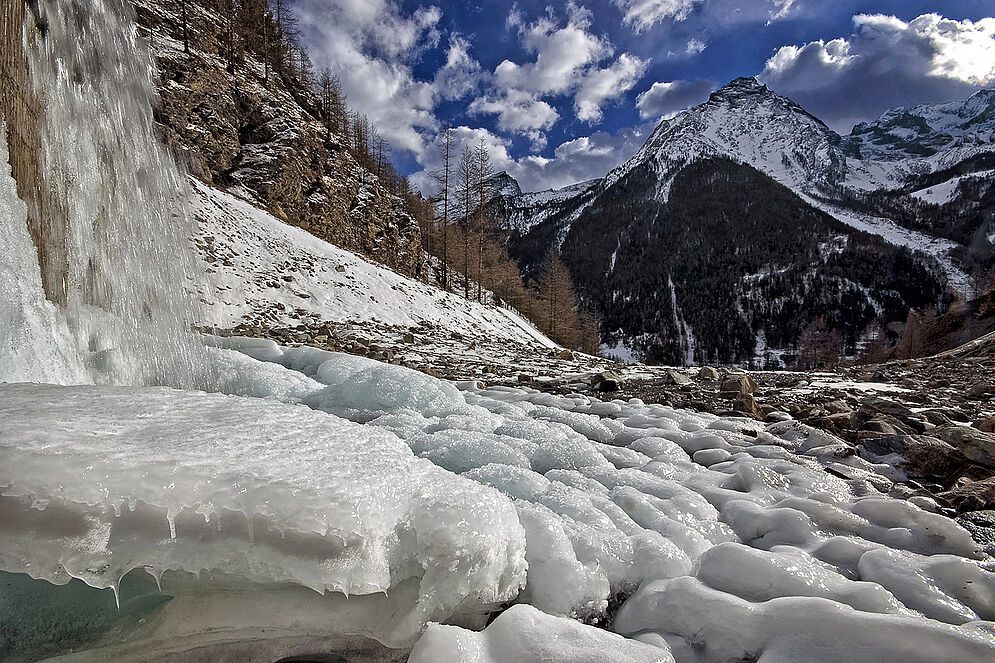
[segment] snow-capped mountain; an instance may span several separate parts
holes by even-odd
[[[738,78],[711,95],[708,101],[661,123],[635,156],[604,178],[608,187],[638,166],[650,165],[659,175],[658,198],[664,203],[673,178],[682,168],[699,159],[724,156],[749,164],[791,188],[806,190],[819,187],[839,185],[846,177],[846,158],[840,146],[843,139],[822,122],[788,99],[774,93],[753,78]]]
[[[522,233],[568,207],[572,207],[576,199],[591,192],[596,185],[600,184],[601,180],[592,180],[572,185],[559,189],[528,193],[523,193],[518,182],[506,172],[501,172],[491,178],[488,182],[489,189],[495,193],[495,204],[499,206],[498,217],[503,220],[504,227]]]
[[[663,121],[633,157],[600,180],[552,192],[518,195],[519,185],[504,174],[494,208],[510,238],[510,249],[526,273],[532,272],[551,247],[559,248],[581,290],[582,300],[600,316],[608,344],[634,356],[669,362],[742,361],[794,353],[806,325],[826,324],[846,338],[847,352],[857,351],[870,328],[904,320],[910,309],[944,305],[951,293],[967,293],[971,275],[986,272],[995,262],[991,239],[995,212],[990,173],[995,169],[995,91],[981,91],[965,102],[892,110],[875,123],[859,125],[850,136],[842,137],[804,109],[754,79],[738,78],[711,95],[707,102]],[[696,266],[683,258],[696,255]]]
[[[846,151],[856,159],[884,161],[919,160],[929,164],[947,167],[978,153],[995,149],[995,90],[982,90],[963,102],[890,109],[875,122],[858,124],[845,142]]]

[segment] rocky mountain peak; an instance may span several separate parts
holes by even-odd
[[[653,163],[660,177],[659,198],[665,199],[669,190],[669,181],[682,167],[701,159],[723,156],[754,165],[789,187],[800,189],[834,186],[846,176],[846,160],[839,146],[841,137],[794,102],[774,92],[755,78],[737,78],[711,95],[708,101],[661,122],[651,137],[631,161],[610,173],[606,181],[609,186],[642,163]]]
[[[773,94],[767,86],[754,77],[740,77],[731,81],[710,95],[710,100],[715,101],[725,101],[748,96],[761,96]]]
[[[946,167],[970,157],[980,151],[989,151],[995,143],[995,90],[981,90],[964,101],[940,104],[924,104],[909,108],[902,107],[887,110],[877,121],[857,124],[846,141],[848,152],[856,156],[890,162],[914,159],[937,159],[939,168]]]
[[[517,180],[505,171],[501,171],[488,179],[487,184],[496,196],[510,196],[517,197],[523,194],[522,190]]]

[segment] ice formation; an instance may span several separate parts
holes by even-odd
[[[42,160],[65,212],[75,268],[62,307],[48,303],[36,252],[25,229],[26,212],[7,173],[0,174],[0,228],[12,241],[0,259],[0,568],[4,584],[0,654],[33,657],[72,652],[70,661],[216,660],[222,655],[241,660],[395,660],[432,661],[765,661],[974,661],[995,657],[995,579],[969,533],[947,518],[886,496],[897,469],[839,453],[839,440],[793,421],[770,425],[693,413],[658,405],[442,381],[402,367],[346,355],[249,339],[207,339],[207,348],[189,345],[181,302],[169,292],[170,270],[150,276],[169,256],[147,243],[146,229],[164,224],[183,185],[154,143],[145,81],[114,89],[115,76],[149,76],[147,60],[128,61],[137,45],[120,0],[44,2],[54,16],[46,48],[74,51],[72,23],[88,29],[85,62],[34,52],[35,84],[52,111]],[[102,587],[115,590],[122,610],[93,619]],[[119,245],[109,246],[87,230],[94,219],[120,230]],[[100,176],[76,181],[65,176],[81,161],[93,158]],[[74,137],[61,149],[52,138],[59,127]],[[92,78],[65,75],[81,65],[93,68]],[[41,653],[27,648],[50,637]],[[143,386],[157,381],[186,389]],[[109,138],[121,129],[122,148]]]
[[[0,547],[3,569],[63,582],[75,576],[94,586],[112,586],[131,568],[205,573],[218,588],[247,581],[263,588],[285,583],[336,593],[409,596],[411,605],[394,606],[396,624],[376,630],[375,638],[392,646],[410,645],[428,621],[484,613],[505,600],[526,603],[478,634],[452,626],[431,628],[414,652],[481,651],[480,660],[505,661],[559,647],[561,660],[587,660],[581,642],[607,647],[622,660],[726,661],[750,655],[766,660],[934,660],[941,649],[965,660],[995,651],[995,608],[995,583],[971,537],[951,520],[881,494],[873,485],[888,480],[860,458],[834,459],[873,478],[845,481],[825,472],[827,439],[797,423],[767,426],[628,401],[603,402],[580,395],[560,397],[525,389],[456,386],[402,367],[311,348],[283,348],[270,341],[217,338],[209,356],[223,378],[217,390],[252,393],[256,398],[143,388],[0,385],[0,478],[9,525]],[[659,659],[644,658],[648,650],[583,624],[607,621],[611,603],[632,593],[611,625],[617,632],[660,648]]]
[[[70,338],[70,331],[62,314],[53,304],[45,299],[36,251],[27,230],[27,206],[18,197],[8,162],[5,126],[0,117],[0,156],[4,165],[0,168],[0,236],[4,237],[4,250],[0,252],[0,347],[3,353],[0,357],[0,382],[27,381],[43,381],[63,384],[87,381],[87,374]]]
[[[271,401],[151,388],[0,385],[0,478],[7,521],[0,553],[5,569],[60,583],[76,577],[95,587],[113,587],[132,568],[146,568],[156,577],[167,569],[226,576],[263,584],[288,583],[351,595],[387,591],[410,577],[422,579],[417,608],[410,618],[398,615],[399,643],[429,618],[447,618],[465,601],[486,606],[514,598],[524,580],[524,534],[512,506],[493,489],[456,476],[416,457],[402,441],[384,430],[356,425],[326,414]]]
[[[468,631],[454,626],[431,625],[412,651],[408,663],[521,663],[527,661],[568,661],[572,663],[674,663],[674,659],[666,649],[626,639],[604,630],[590,628],[570,619],[548,615],[529,605],[519,604],[505,611],[490,625],[481,632]]]
[[[150,51],[143,46],[126,0],[40,0],[40,13],[48,18],[44,39],[29,38],[38,32],[27,25],[25,42],[32,88],[43,109],[38,128],[40,142],[39,169],[45,174],[40,195],[43,199],[39,254],[45,256],[42,277],[48,298],[58,303],[72,337],[71,350],[83,358],[88,377],[73,382],[192,385],[192,370],[200,363],[198,345],[185,330],[198,317],[183,288],[194,273],[194,262],[186,241],[190,231],[186,177],[159,141],[151,109],[155,94],[155,65]]]

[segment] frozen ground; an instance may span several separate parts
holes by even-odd
[[[994,654],[995,581],[971,537],[952,521],[876,492],[874,477],[895,477],[895,468],[833,455],[834,438],[793,421],[769,426],[630,401],[603,402],[583,395],[555,396],[526,388],[459,386],[398,366],[310,348],[283,348],[267,340],[218,338],[207,356],[205,385],[235,396],[158,389],[0,385],[0,482],[10,535],[0,541],[3,570],[65,583],[74,576],[96,587],[114,587],[128,569],[146,569],[153,575],[199,574],[200,581],[166,582],[171,607],[126,648],[104,635],[102,655],[132,657],[150,642],[168,643],[173,654],[218,638],[217,628],[244,635],[248,626],[223,612],[200,622],[175,615],[197,595],[249,590],[245,605],[263,604],[278,585],[327,592],[316,609],[337,615],[348,608],[340,593],[370,597],[371,612],[362,626],[344,619],[338,639],[362,637],[413,650],[413,661],[648,661],[938,661],[984,660]],[[286,656],[277,639],[260,636],[259,656]],[[844,481],[824,471],[829,464],[848,466],[865,478]],[[508,602],[519,604],[481,631],[486,616]],[[319,638],[320,625],[304,622],[299,637]],[[420,641],[420,628],[453,619],[464,626],[431,626]],[[609,626],[624,638],[587,624]]]

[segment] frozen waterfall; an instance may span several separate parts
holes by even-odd
[[[31,330],[0,349],[0,379],[10,380],[46,377],[61,382],[192,385],[198,345],[186,331],[195,317],[183,286],[195,273],[186,238],[189,234],[186,178],[157,139],[152,114],[155,68],[151,53],[141,43],[126,0],[42,0],[39,11],[46,25],[44,36],[30,25],[35,19],[28,13],[24,42],[31,88],[42,110],[39,119],[38,190],[34,213],[10,197],[11,189],[5,182],[4,234],[15,239],[3,258],[12,266],[4,287],[14,296],[6,305],[33,319]],[[32,357],[51,356],[60,369],[39,369]],[[24,242],[26,213],[36,247]],[[48,302],[39,297],[38,278]]]

